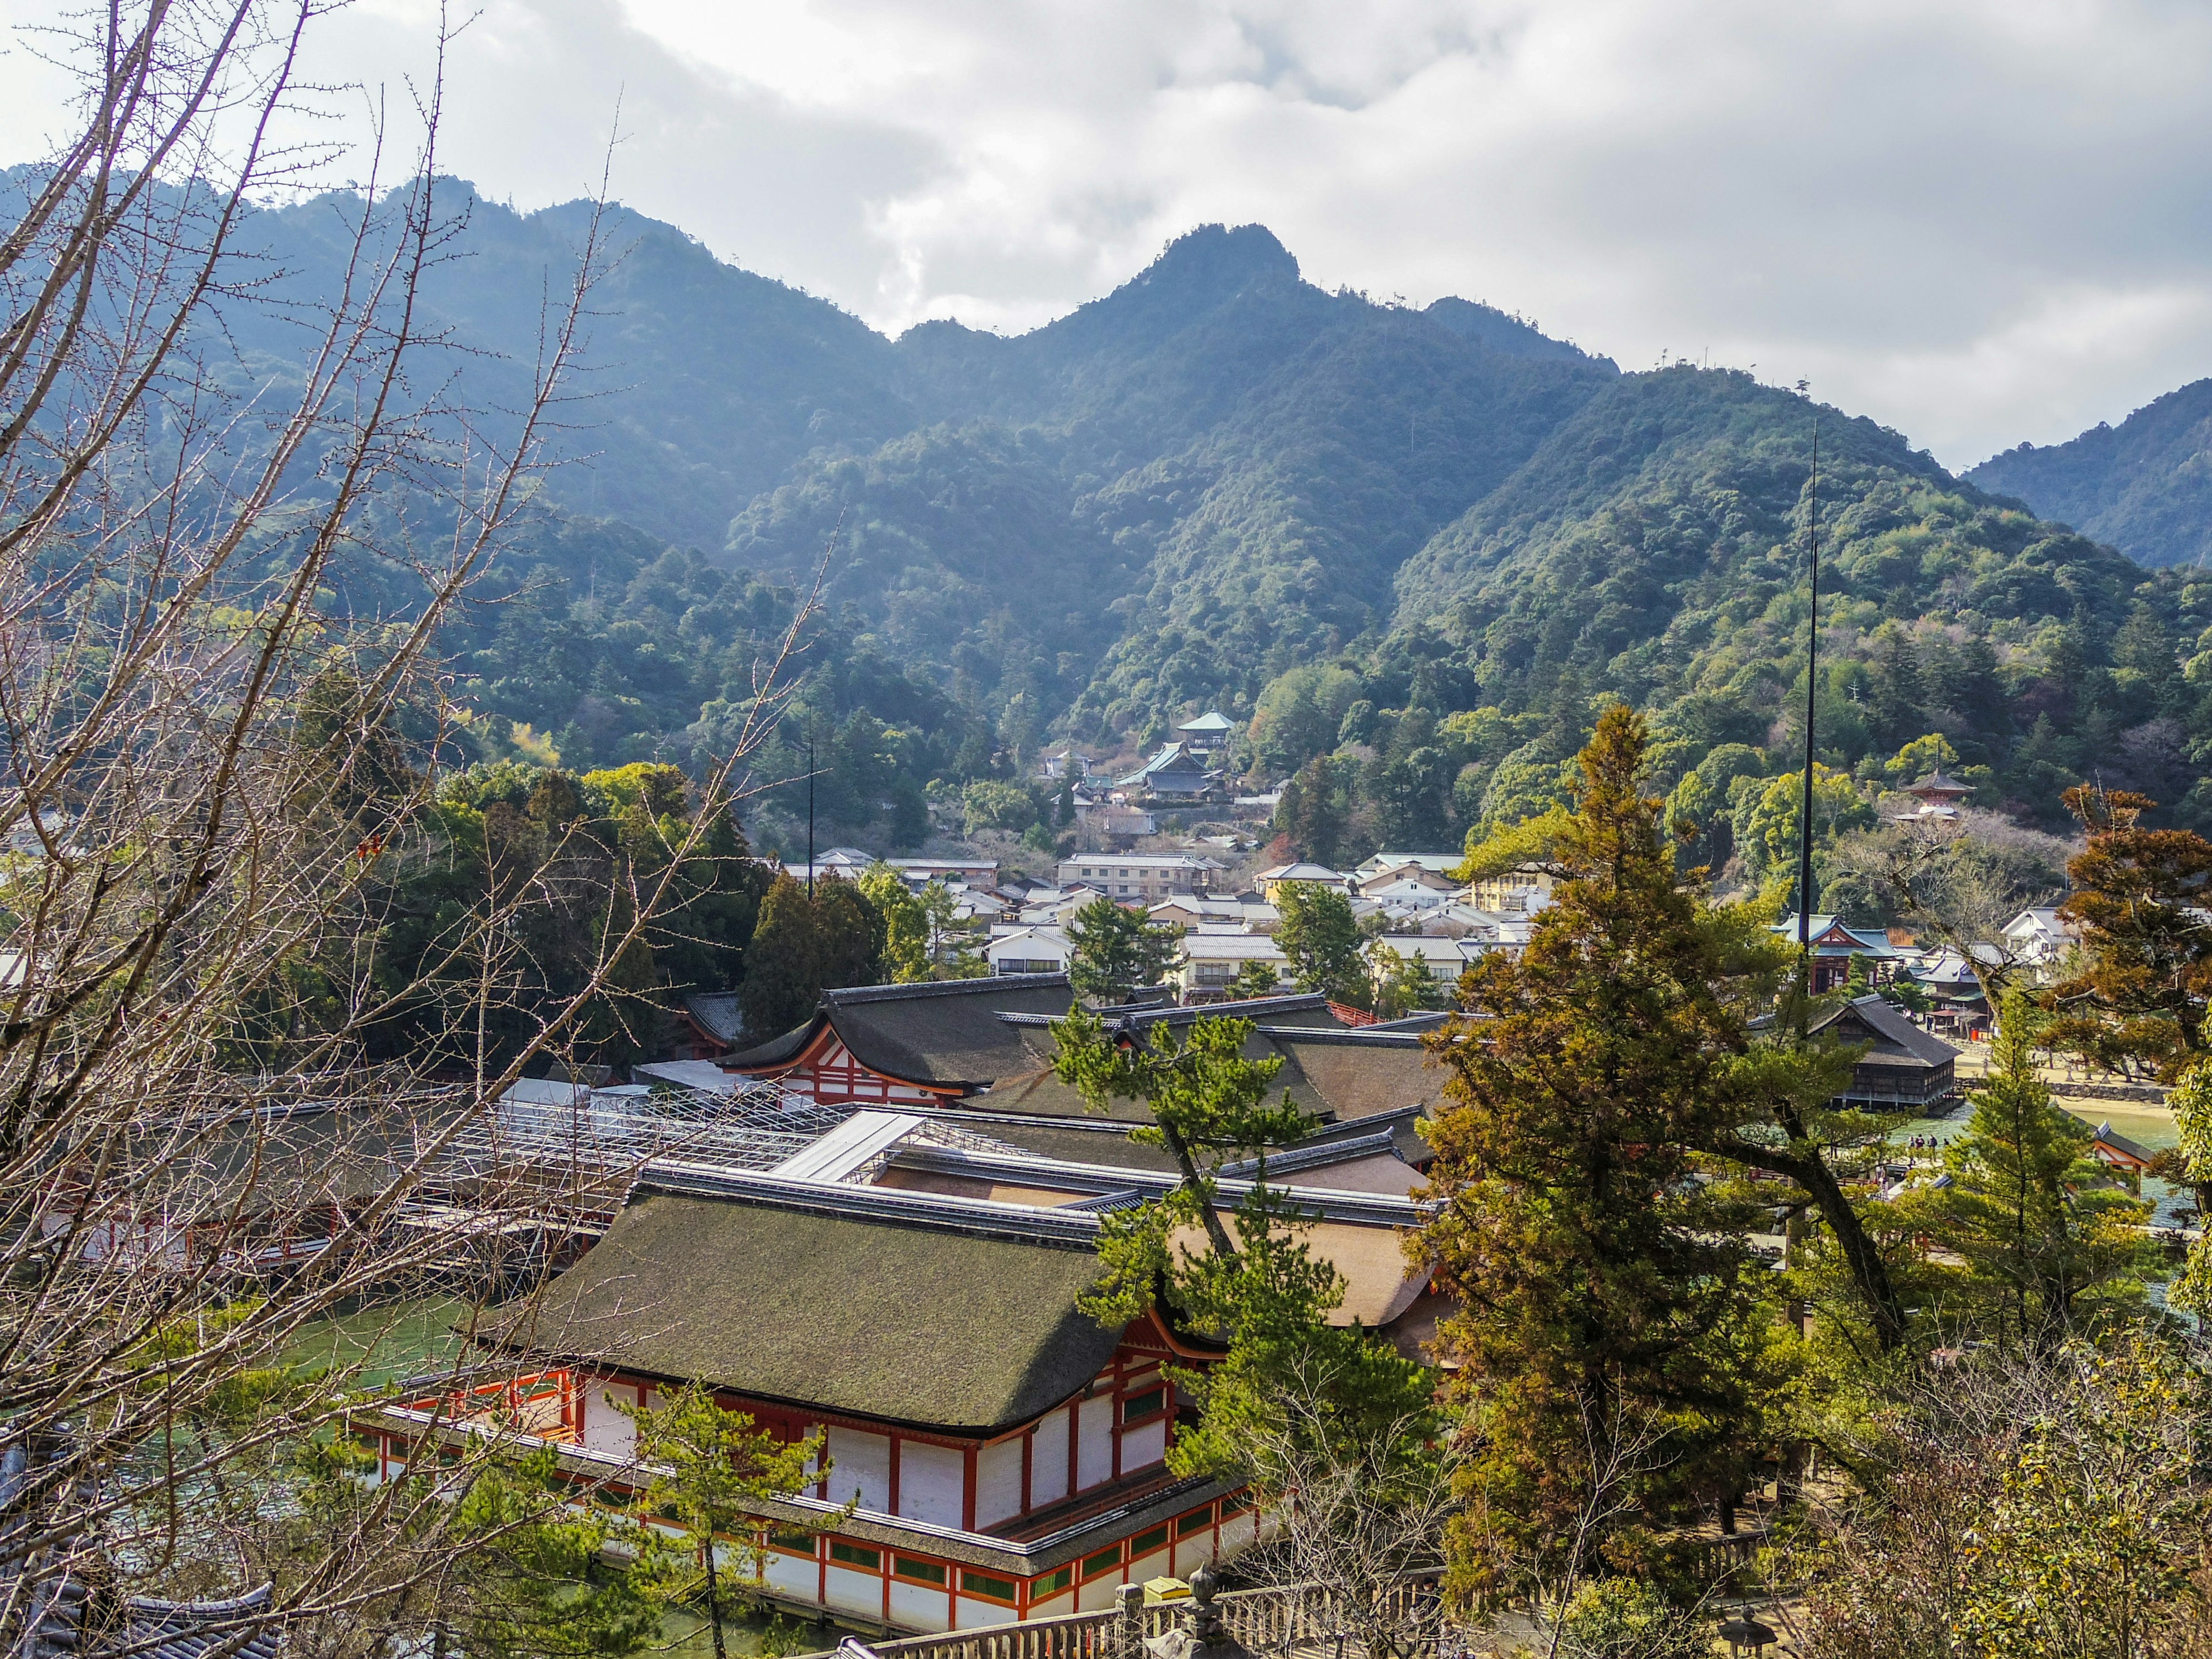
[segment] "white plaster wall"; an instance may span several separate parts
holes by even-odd
[[[810,1602],[817,1601],[819,1593],[818,1566],[815,1560],[771,1551],[768,1556],[763,1577],[769,1587],[785,1595]]]
[[[893,1580],[890,1583],[890,1619],[893,1623],[927,1632],[939,1632],[950,1627],[949,1593],[943,1589]]]
[[[832,1466],[829,1479],[830,1500],[841,1504],[851,1498],[857,1487],[860,1508],[886,1514],[890,1509],[890,1439],[885,1436],[834,1426],[828,1431],[828,1447]]]
[[[826,1604],[835,1608],[862,1613],[872,1619],[882,1618],[883,1594],[882,1580],[878,1577],[832,1564],[827,1570]]]
[[[1018,1437],[981,1448],[977,1454],[977,1487],[975,1521],[978,1527],[987,1527],[1018,1513],[1021,1507],[1022,1441]]]
[[[1125,1432],[1122,1438],[1121,1466],[1123,1474],[1164,1461],[1166,1440],[1167,1421],[1162,1419]]]
[[[611,1383],[599,1378],[586,1378],[581,1385],[584,1402],[583,1444],[589,1449],[627,1458],[635,1453],[635,1425],[610,1403],[610,1398],[635,1407],[640,1392],[635,1386]]]
[[[1103,1395],[1079,1402],[1078,1456],[1078,1491],[1085,1490],[1112,1478],[1112,1431],[1114,1404],[1111,1395]]]
[[[1041,1419],[1032,1437],[1030,1507],[1039,1509],[1067,1496],[1068,1408],[1061,1407]]]
[[[907,1439],[900,1447],[899,1514],[907,1518],[957,1528],[963,1520],[965,1471],[963,1453],[958,1449]]]
[[[1127,1573],[1127,1582],[1140,1585],[1152,1579],[1170,1576],[1170,1551],[1163,1548],[1132,1562]]]
[[[1032,1602],[1027,1617],[1033,1620],[1072,1613],[1075,1610],[1073,1590],[1066,1590],[1048,1598],[1042,1598]]]
[[[1173,1550],[1174,1575],[1187,1579],[1197,1566],[1211,1559],[1213,1553],[1213,1534],[1210,1529],[1176,1540]]]
[[[1255,1534],[1256,1524],[1255,1516],[1252,1511],[1224,1522],[1220,1529],[1223,1553],[1230,1553],[1251,1541]]]
[[[1014,1609],[999,1603],[963,1595],[957,1597],[957,1627],[963,1631],[981,1626],[1014,1622],[1018,1616]]]
[[[1107,1573],[1079,1588],[1077,1597],[1078,1610],[1084,1612],[1101,1611],[1110,1607],[1115,1604],[1115,1593],[1122,1579],[1118,1573]]]

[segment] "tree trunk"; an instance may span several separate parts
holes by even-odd
[[[1865,1301],[1883,1351],[1894,1352],[1906,1338],[1906,1317],[1885,1262],[1835,1175],[1816,1151],[1802,1156],[1736,1139],[1714,1150],[1729,1160],[1790,1178],[1804,1188],[1833,1231],[1853,1282]],[[1794,1124],[1783,1124],[1800,1144],[1805,1144]]]
[[[714,1560],[713,1536],[710,1532],[703,1551],[707,1583],[707,1602],[709,1617],[714,1659],[728,1659],[724,1632],[721,1626],[717,1571]]]
[[[1158,1125],[1181,1173],[1184,1187],[1200,1200],[1200,1221],[1216,1255],[1231,1262],[1237,1259],[1237,1252],[1212,1203],[1208,1200],[1206,1186],[1195,1165],[1191,1152],[1176,1130],[1164,1121]]]

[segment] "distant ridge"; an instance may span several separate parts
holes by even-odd
[[[2025,443],[1992,457],[1964,476],[1982,489],[2017,497],[2042,516],[2063,520],[2087,534],[2109,542],[2148,566],[2202,564],[2212,559],[2212,378],[2188,384],[2136,411],[2117,428],[2103,423],[2066,442],[2041,447]]]

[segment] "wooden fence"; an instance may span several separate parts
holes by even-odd
[[[1231,1635],[1256,1653],[1287,1654],[1294,1649],[1332,1648],[1349,1630],[1383,1626],[1417,1639],[1406,1658],[1434,1651],[1440,1574],[1434,1571],[1411,1575],[1383,1590],[1380,1603],[1363,1606],[1353,1618],[1341,1592],[1311,1584],[1224,1592],[1214,1598]],[[867,1644],[864,1650],[882,1659],[1142,1659],[1139,1642],[1182,1626],[1191,1604],[1187,1601],[1145,1607],[1138,1586],[1121,1586],[1116,1606],[1109,1609]],[[830,1653],[807,1656],[805,1659],[856,1659],[850,1642]],[[1363,1644],[1355,1637],[1344,1643],[1345,1659],[1361,1659]]]

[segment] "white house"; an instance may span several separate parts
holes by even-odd
[[[994,975],[1067,972],[1073,950],[1064,931],[1054,926],[1036,926],[1020,928],[993,939],[983,952]]]
[[[2080,939],[2079,925],[2061,919],[2056,908],[2039,907],[2025,908],[2000,931],[2005,950],[2014,959],[2039,969],[2057,965]]]
[[[1289,959],[1269,935],[1239,933],[1190,933],[1179,942],[1176,958],[1167,976],[1178,988],[1186,1000],[1218,998],[1248,963],[1265,963],[1275,968],[1279,976],[1287,976]]]

